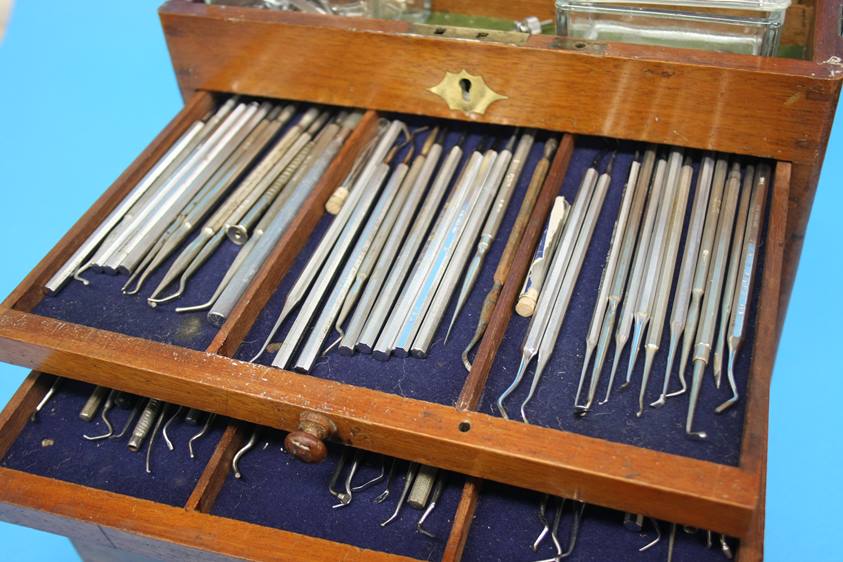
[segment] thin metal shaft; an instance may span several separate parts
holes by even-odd
[[[615,155],[613,154],[605,172],[599,176],[588,205],[588,209],[575,236],[575,243],[561,283],[556,292],[548,323],[539,346],[537,364],[528,394],[521,405],[521,415],[524,422],[529,423],[526,416],[526,406],[535,395],[542,375],[552,355],[572,297],[586,255],[590,246],[591,240],[602,210],[611,181],[612,168]]]
[[[591,357],[598,343],[610,292],[620,257],[623,239],[635,195],[636,183],[640,165],[636,158],[631,164],[629,173],[621,203],[621,207],[613,228],[609,251],[603,270],[596,300],[586,340],[586,347],[582,370],[574,400],[574,407],[578,410],[583,409],[579,404],[580,396]]]
[[[741,172],[739,163],[733,163],[727,180],[724,200],[717,227],[717,235],[697,332],[693,358],[694,367],[685,432],[690,437],[703,439],[707,437],[706,433],[693,431],[693,423],[702,383],[702,378],[710,356],[725,275],[729,248],[741,184]]]
[[[688,200],[693,173],[693,169],[690,158],[686,157],[679,179],[679,184],[674,203],[668,232],[667,241],[663,255],[651,321],[644,347],[645,353],[645,361],[636,415],[640,417],[644,411],[644,400],[654,359],[660,347],[673,281],[680,241],[682,235]]]
[[[160,412],[157,417],[155,424],[150,434],[145,459],[145,470],[147,474],[152,474],[151,465],[151,457],[156,435],[161,427],[162,423],[165,418],[170,407],[170,404],[165,404],[164,408]]]
[[[605,396],[601,404],[608,402],[610,397],[621,356],[629,338],[643,280],[657,213],[662,196],[661,192],[665,183],[663,179],[667,165],[666,159],[661,155],[656,164],[652,179],[652,184],[648,186],[649,192],[644,219],[636,246],[632,268],[624,296],[620,314],[620,319],[615,332],[614,340],[615,344],[614,357]]]
[[[55,394],[62,383],[63,379],[62,377],[56,377],[50,387],[34,409],[30,417],[30,421],[35,421],[38,415]]]
[[[114,433],[113,427],[108,415],[113,406],[114,402],[115,390],[110,390],[102,409],[101,414],[101,418],[106,428],[106,432],[96,436],[88,436],[87,434],[83,434],[83,438],[89,441],[96,441],[111,438]]]
[[[669,158],[668,171],[663,180],[664,185],[658,211],[644,272],[644,277],[633,317],[634,324],[632,341],[630,345],[630,354],[626,377],[622,389],[630,384],[632,375],[646,328],[651,320],[663,258],[679,180],[683,153],[682,149],[672,149]]]
[[[419,249],[439,207],[464,152],[458,142],[449,152],[430,188],[425,196],[422,206],[412,223],[412,227],[403,242],[399,239],[400,249],[371,311],[366,321],[357,343],[357,350],[363,353],[372,353],[384,325],[407,275],[412,267]],[[425,173],[419,175],[419,180],[413,190],[422,193],[436,165],[432,150],[430,156],[425,164]]]
[[[422,358],[426,356],[447,307],[452,297],[469,257],[486,218],[495,201],[495,196],[505,177],[506,170],[512,158],[511,145],[507,147],[499,153],[482,185],[478,199],[467,220],[463,231],[459,236],[432,300],[410,349],[414,356]],[[457,314],[455,314],[448,329],[449,333]],[[509,144],[514,144],[514,136]],[[471,275],[470,270],[466,275]],[[458,301],[457,306],[461,306]]]
[[[456,305],[445,338],[446,343],[455,322],[473,289],[479,276],[484,261],[497,235],[516,187],[519,181],[535,139],[535,132],[531,130],[526,132],[521,136],[510,163],[499,189],[496,198],[483,227],[476,249],[463,280]]]
[[[731,248],[728,267],[721,302],[719,326],[715,343],[712,364],[716,389],[720,387],[725,342],[729,328],[733,300],[738,280],[741,255],[754,179],[755,169],[753,165],[748,165],[744,172],[743,184],[732,236]]]
[[[714,167],[714,158],[710,155],[705,155],[702,159],[684,249],[684,253],[673,298],[669,325],[670,329],[670,342],[661,395],[651,406],[660,407],[664,405],[667,397],[684,393],[686,389],[684,375],[681,379],[682,386],[680,390],[673,394],[668,393],[675,355],[681,336],[685,329],[691,296],[692,284],[701,244],[709,198],[711,192]]]
[[[685,373],[697,330],[702,299],[706,289],[717,230],[718,221],[721,210],[728,171],[728,162],[726,158],[720,156],[715,165],[711,191],[699,253],[693,279],[691,294],[691,300],[688,310],[682,344],[679,369],[679,376],[682,389],[686,388]]]
[[[402,122],[394,120],[380,140],[357,180],[355,188],[323,237],[319,245],[285,298],[281,312],[258,352],[250,361],[256,361],[263,353],[289,314],[307,295],[313,281],[324,265],[332,277],[334,273],[330,271],[338,266],[333,260],[341,258],[339,250],[335,251],[336,257],[328,255],[336,248],[348,247],[350,240],[337,241],[353,217],[358,213],[358,206],[363,196],[372,197],[372,191],[368,187],[375,173],[404,126]]]
[[[446,473],[440,473],[436,479],[436,482],[431,495],[429,503],[417,522],[416,529],[419,533],[430,538],[435,539],[436,537],[434,534],[424,528],[424,524],[435,508],[444,490],[446,477]]]
[[[396,519],[397,519],[414,480],[419,467],[418,463],[410,462],[408,468],[405,478],[403,488],[393,513],[388,519],[380,523],[380,527],[385,527]]]
[[[570,213],[563,230],[561,240],[552,257],[546,280],[541,291],[535,313],[531,318],[522,348],[522,355],[518,369],[510,386],[498,397],[496,402],[502,417],[509,419],[503,404],[507,397],[519,386],[530,363],[539,351],[539,347],[549,321],[552,306],[558,292],[574,246],[576,236],[579,232],[598,179],[596,160],[585,173],[573,202]]]
[[[359,302],[356,307],[339,347],[340,354],[351,355],[356,348],[364,328],[392,265],[399,251],[417,209],[424,195],[426,187],[442,152],[441,138],[437,139],[439,131],[433,130],[420,154],[416,156],[403,181],[400,191],[392,208],[397,214],[392,220],[392,225],[380,254],[369,278]],[[435,141],[428,150],[427,145],[432,141]]]
[[[535,205],[540,190],[549,171],[551,159],[555,153],[559,142],[555,139],[550,139],[545,143],[543,155],[535,167],[517,216],[493,277],[493,285],[487,293],[483,303],[473,337],[462,353],[462,361],[467,371],[471,371],[471,364],[468,359],[469,352],[477,345],[484,334],[490,320],[505,281],[509,274],[517,250]]]
[[[734,367],[736,356],[743,341],[749,311],[750,297],[753,285],[758,258],[758,247],[765,217],[767,194],[770,172],[770,167],[762,162],[758,167],[753,186],[749,214],[741,252],[739,283],[733,295],[732,313],[728,339],[728,361],[727,374],[732,396],[716,408],[716,413],[722,413],[735,404],[739,397],[735,378]]]
[[[207,416],[205,423],[200,431],[198,432],[189,439],[188,444],[189,455],[191,459],[195,459],[194,443],[206,435],[214,421],[216,417],[216,414],[212,413]]]
[[[617,266],[612,280],[600,333],[597,343],[594,363],[591,374],[586,404],[575,408],[579,415],[585,415],[592,407],[615,325],[619,305],[623,297],[629,271],[632,265],[633,254],[643,214],[649,186],[655,164],[656,150],[649,147],[645,152],[635,180],[634,195],[627,224],[622,237],[622,244]]]

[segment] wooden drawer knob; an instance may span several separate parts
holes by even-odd
[[[305,411],[300,415],[299,430],[288,434],[284,441],[286,450],[303,462],[312,463],[321,463],[327,456],[327,447],[323,441],[336,433],[336,426],[327,416],[315,412]]]

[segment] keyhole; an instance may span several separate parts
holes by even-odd
[[[462,92],[462,96],[465,102],[470,102],[470,94],[472,85],[471,81],[465,78],[461,78],[459,82]]]

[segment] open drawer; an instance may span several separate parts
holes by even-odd
[[[91,287],[72,284],[55,296],[43,297],[41,286],[192,122],[206,114],[220,98],[200,92],[4,303],[0,321],[0,358],[34,369],[286,431],[298,430],[302,412],[323,414],[337,427],[332,439],[360,449],[424,463],[463,474],[719,532],[742,539],[751,537],[763,500],[769,381],[778,333],[787,206],[791,190],[791,165],[780,161],[773,170],[763,244],[763,276],[758,270],[751,324],[755,333],[746,345],[740,378],[746,399],[718,422],[718,441],[701,446],[674,429],[682,407],[645,416],[635,431],[611,434],[600,427],[567,422],[570,389],[561,390],[566,410],[553,414],[553,400],[545,403],[543,417],[563,416],[566,422],[540,427],[502,419],[479,407],[499,390],[508,366],[515,367],[524,324],[513,321],[513,307],[554,198],[561,192],[571,196],[588,164],[607,141],[540,131],[536,139],[558,138],[559,142],[489,324],[467,377],[458,357],[472,331],[477,318],[468,314],[454,326],[458,345],[436,347],[436,354],[424,360],[408,358],[380,364],[364,358],[330,358],[308,375],[245,362],[273,322],[285,293],[327,226],[323,206],[377,127],[377,113],[366,113],[225,322],[217,330],[200,316],[180,316],[165,307],[148,308],[144,299],[119,296],[116,278],[98,275]],[[563,357],[576,357],[599,280],[604,249],[591,248],[583,272],[583,288],[573,303],[580,335],[564,336]],[[618,168],[595,237],[607,247],[630,162],[639,144],[611,142]],[[491,281],[506,235],[493,248],[467,309],[477,310]],[[443,122],[476,144],[476,126]],[[626,407],[614,413],[620,426],[634,419],[634,409]],[[511,205],[502,232],[512,227],[518,205]],[[668,415],[674,431],[652,433]],[[222,273],[212,259],[205,268],[207,275],[219,277]],[[535,143],[533,161],[541,154],[541,142]],[[566,382],[576,378],[566,371]]]
[[[541,494],[447,473],[443,491],[422,527],[433,536],[420,534],[415,527],[422,512],[405,505],[390,525],[379,525],[395,512],[407,463],[363,454],[354,481],[359,486],[394,468],[390,484],[384,478],[366,489],[355,491],[352,501],[341,509],[329,492],[329,483],[340,456],[352,459],[352,451],[333,447],[329,460],[318,467],[307,467],[280,450],[281,432],[264,430],[256,446],[239,460],[240,479],[233,477],[231,460],[249,432],[243,423],[218,418],[205,438],[194,442],[195,459],[188,456],[187,441],[199,429],[176,420],[168,430],[175,450],[168,451],[162,438],[135,454],[125,450],[125,438],[91,443],[81,437],[102,430],[103,423],[82,422],[76,414],[93,387],[82,383],[67,383],[35,422],[29,419],[31,409],[49,387],[52,376],[32,373],[1,415],[0,517],[5,520],[69,536],[85,560],[173,559],[209,560],[249,559],[258,560],[532,560],[556,553],[549,534],[534,553],[529,547],[543,529],[538,514]],[[574,513],[582,507],[569,501],[562,514],[557,536],[563,550],[571,549],[570,560],[619,559],[663,560],[668,551],[672,525],[647,519],[638,533],[623,527],[624,514],[588,505],[582,510],[577,532],[573,533]],[[713,547],[706,547],[707,533],[677,526],[673,551],[675,560],[722,561],[721,540],[725,541],[740,562],[760,560],[762,533],[742,541],[712,535]],[[553,526],[558,501],[552,499],[545,516]],[[638,550],[655,539],[657,526],[662,539],[642,553]],[[150,474],[144,469],[144,456],[151,447]],[[381,504],[374,501],[388,488],[391,492]],[[113,422],[123,421],[126,411],[113,414]],[[335,487],[342,490],[348,464]]]

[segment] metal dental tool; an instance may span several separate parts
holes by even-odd
[[[570,301],[575,289],[584,260],[590,246],[591,240],[602,210],[606,195],[610,186],[615,154],[612,153],[605,171],[599,177],[589,202],[587,211],[574,237],[575,242],[563,277],[554,297],[552,310],[539,346],[537,364],[529,392],[520,407],[523,422],[528,423],[525,411],[527,405],[534,396],[543,373],[553,353]]]
[[[183,275],[186,270],[196,268],[208,258],[224,239],[222,231],[227,223],[239,221],[257,197],[263,194],[284,167],[292,141],[289,130],[269,151],[239,184],[220,207],[205,221],[199,233],[179,255],[165,274],[147,301],[152,305],[181,296],[189,276]],[[271,137],[282,127],[294,110],[293,106],[288,106],[282,112],[271,127],[266,128]],[[180,276],[179,291],[165,299],[158,298],[162,291]],[[301,126],[298,124],[290,129]]]
[[[403,242],[399,239],[400,249],[371,311],[366,321],[357,343],[357,350],[363,353],[372,353],[384,326],[407,276],[416,260],[416,255],[435,216],[463,154],[461,137],[450,150],[425,197],[422,206],[412,223],[412,227]],[[413,190],[422,192],[435,167],[441,151],[437,152],[434,159],[434,149],[442,143],[434,146],[416,185]],[[391,352],[385,345],[383,349],[387,354]]]
[[[771,171],[769,165],[763,163],[758,165],[753,187],[748,219],[741,251],[739,282],[734,292],[728,339],[728,353],[727,374],[732,396],[717,407],[716,413],[722,413],[735,404],[739,398],[734,373],[734,362],[744,338],[755,271],[758,260],[758,247],[765,217],[768,186]],[[733,248],[733,252],[738,250]]]
[[[121,439],[125,435],[135,418],[141,411],[143,404],[140,399],[136,399],[133,407],[120,432],[112,435],[108,438],[116,440]],[[119,404],[118,398],[115,398],[115,403]]]
[[[604,320],[604,316],[608,301],[609,292],[613,283],[620,256],[623,239],[636,191],[636,183],[640,165],[637,154],[631,165],[621,203],[621,207],[614,227],[606,262],[601,277],[598,293],[586,339],[586,349],[581,373],[574,401],[575,410],[580,411],[586,408],[579,405],[579,399],[592,354],[599,341],[599,336]]]
[[[130,209],[149,189],[169,166],[175,160],[185,151],[192,141],[206,125],[203,121],[195,121],[167,151],[163,156],[96,228],[92,234],[88,237],[62,266],[47,282],[44,286],[45,292],[52,294],[58,292],[67,280],[75,276],[86,285],[90,282],[78,276],[82,264],[95,250],[106,237],[123,219],[125,215]]]
[[[213,175],[190,204],[184,208],[149,250],[138,248],[125,262],[134,271],[124,287],[124,292],[129,295],[138,293],[148,277],[160,267],[164,262],[190,235],[216,204],[223,200],[222,209],[227,209],[233,199],[241,197],[243,182],[228,196],[229,189],[238,181],[245,170],[265,147],[267,142],[277,133],[283,123],[278,120],[282,108],[276,107],[250,131],[243,141]],[[204,228],[190,246],[194,254],[205,244]],[[140,255],[147,254],[140,265],[134,266]],[[128,286],[137,278],[136,286],[129,291]]]
[[[682,388],[672,395],[668,392],[675,355],[681,336],[685,329],[691,296],[692,285],[699,252],[711,188],[714,168],[714,158],[706,154],[702,159],[685,244],[682,262],[673,298],[670,320],[670,342],[661,395],[651,406],[660,407],[666,403],[666,398],[684,393],[686,389],[684,373],[681,377]]]
[[[172,451],[174,450],[174,446],[171,439],[169,438],[168,431],[169,427],[173,422],[181,413],[185,407],[179,406],[173,414],[167,421],[164,426],[162,430],[162,435],[169,450]]]
[[[451,330],[475,284],[481,271],[484,260],[496,237],[522,173],[535,139],[535,130],[530,130],[522,134],[509,164],[493,205],[483,226],[474,255],[465,274],[456,305],[444,340],[446,344]],[[506,152],[512,150],[508,147],[498,157],[506,160]]]
[[[281,211],[274,218],[263,234],[255,243],[247,259],[228,284],[208,314],[209,320],[216,325],[221,325],[227,317],[273,250],[304,202],[316,186],[319,180],[351,132],[356,126],[360,117],[360,113],[355,113],[341,120],[342,124],[336,123],[327,126],[326,129],[335,129],[325,135],[327,146],[322,150],[314,149],[312,163],[306,169],[302,167],[289,184],[290,195]]]
[[[397,463],[397,459],[392,458],[389,471],[387,475],[384,490],[374,498],[373,503],[383,503],[387,499],[390,494],[390,487],[393,477]]]
[[[145,470],[147,474],[151,474],[151,455],[156,435],[170,407],[170,404],[166,404],[157,417],[154,427],[150,435],[145,458]]]
[[[546,279],[542,288],[535,313],[531,318],[522,348],[522,355],[518,370],[512,384],[496,399],[497,406],[503,418],[509,419],[503,404],[504,400],[519,386],[530,363],[537,354],[548,323],[551,309],[562,281],[575,241],[598,180],[598,156],[584,175],[571,208],[570,214],[563,231],[561,240],[552,258]]]
[[[113,407],[115,390],[110,390],[102,409],[101,418],[106,427],[106,432],[100,435],[94,436],[83,435],[83,438],[89,441],[96,441],[110,438],[114,433],[113,427],[108,417],[108,413]]]
[[[660,348],[669,299],[673,281],[679,246],[682,235],[688,200],[693,173],[693,168],[690,158],[686,157],[679,179],[679,186],[676,194],[661,266],[651,321],[644,347],[645,353],[645,361],[636,415],[640,417],[644,411],[644,399],[655,356]]]
[[[437,315],[440,320],[445,307],[440,304],[446,298],[441,296],[437,305],[442,306],[442,312],[432,308],[443,278],[446,274],[448,265],[458,248],[458,243],[470,222],[475,210],[490,201],[497,186],[491,187],[492,182],[487,180],[492,174],[498,155],[497,151],[488,148],[485,152],[476,174],[469,175],[456,205],[447,209],[448,217],[435,232],[427,251],[423,251],[420,259],[410,279],[405,301],[409,306],[397,309],[407,314],[399,314],[395,317],[403,319],[391,346],[398,357],[404,357],[412,351],[417,335],[431,338]],[[427,350],[422,340],[416,351],[421,356]],[[420,332],[424,325],[425,332]],[[384,359],[382,353],[379,358]]]
[[[347,492],[337,491],[336,486],[345,464],[350,453],[350,448],[345,447],[336,465],[328,484],[328,490],[330,494],[338,499],[341,505],[349,504],[351,500],[350,490]],[[336,508],[337,504],[331,507]]]
[[[109,392],[109,389],[100,386],[96,386],[80,411],[79,418],[84,421],[89,422],[94,418],[100,405]]]
[[[638,297],[633,318],[633,332],[628,367],[625,381],[621,388],[625,388],[630,384],[643,337],[649,323],[652,318],[655,298],[664,256],[664,250],[668,240],[670,221],[673,211],[682,162],[683,153],[682,149],[674,149],[670,152],[667,175],[663,177],[664,185],[652,237],[650,243],[646,265],[643,273],[644,277]]]
[[[425,358],[447,307],[453,295],[471,251],[494,201],[512,157],[512,150],[515,140],[514,134],[504,149],[500,151],[482,185],[476,204],[470,213],[462,233],[457,237],[451,258],[448,260],[433,298],[411,347],[411,353],[416,357]],[[456,311],[461,306],[458,301]],[[473,275],[469,269],[468,275]],[[448,334],[453,324],[448,328]],[[456,319],[456,314],[452,320]]]
[[[397,519],[414,480],[419,467],[417,463],[413,462],[409,462],[408,469],[405,478],[403,488],[395,509],[392,515],[384,521],[380,523],[380,527],[385,527],[396,519]]]
[[[469,214],[477,200],[482,182],[488,174],[497,155],[493,150],[482,151],[475,150],[466,164],[445,206],[437,219],[411,272],[401,295],[383,329],[373,353],[376,359],[386,360],[395,349],[399,355],[404,356],[408,353],[437,285],[440,272],[452,253],[455,240],[462,231]]]
[[[242,474],[239,469],[239,464],[240,460],[247,452],[253,448],[257,441],[258,437],[258,429],[254,427],[247,442],[236,452],[231,461],[231,468],[236,479],[242,479]]]
[[[355,450],[352,463],[344,483],[344,492],[342,492],[337,496],[340,500],[340,503],[332,506],[333,509],[345,507],[351,503],[353,496],[353,491],[352,482],[358,468],[361,454],[359,450]],[[333,478],[330,487],[332,494],[336,482]],[[343,460],[346,459],[344,455]]]
[[[148,399],[147,403],[138,420],[129,439],[128,447],[131,452],[135,452],[139,451],[142,445],[159,414],[163,406],[162,401],[155,399]]]
[[[726,333],[729,329],[733,300],[737,284],[741,257],[741,251],[747,225],[750,198],[754,183],[755,167],[749,164],[744,171],[743,184],[733,232],[727,272],[721,303],[719,324],[713,356],[712,367],[716,388],[720,387],[722,371],[722,363],[725,346]]]
[[[226,225],[226,234],[228,238],[243,246],[231,264],[209,300],[202,304],[174,309],[177,313],[199,311],[211,308],[248,258],[257,241],[279,213],[283,210],[290,196],[290,191],[284,189],[299,172],[313,160],[309,158],[322,134],[311,140],[310,131],[319,130],[329,116],[325,114],[312,123],[309,129],[298,138],[291,148],[288,154],[295,154],[278,177],[273,182],[238,225]],[[213,245],[221,243],[223,239],[218,233],[186,270],[180,281],[180,290],[194,270],[210,255],[209,251],[214,249]],[[260,218],[249,237],[249,229]]]
[[[30,417],[30,421],[35,421],[38,415],[44,407],[52,398],[57,390],[60,386],[63,380],[63,377],[56,377],[48,390],[36,406]]]
[[[545,142],[543,155],[535,167],[517,216],[493,277],[493,285],[487,293],[483,303],[473,337],[462,353],[462,361],[467,371],[471,371],[471,364],[468,359],[468,354],[480,340],[484,334],[515,257],[516,252],[533,210],[540,190],[544,182],[550,167],[551,159],[555,153],[558,146],[558,140],[551,138]],[[565,214],[570,206],[565,202],[566,209]]]
[[[338,316],[359,271],[365,262],[368,253],[377,239],[378,231],[386,218],[390,207],[398,190],[397,182],[387,182],[375,205],[370,217],[365,225],[333,286],[326,302],[313,327],[311,332],[296,361],[295,368],[301,372],[310,372],[318,356],[325,338],[327,337]],[[282,368],[286,363],[282,350],[293,349],[294,345],[286,346],[291,337],[289,332],[276,359],[273,364]],[[377,185],[384,181],[390,165],[384,164],[383,171],[376,171]],[[318,292],[320,285],[327,276],[317,282],[314,294]],[[301,311],[306,311],[305,304]],[[299,324],[299,317],[295,322]],[[378,185],[373,188],[377,191]],[[291,331],[296,329],[295,324]]]
[[[195,459],[195,455],[193,446],[194,442],[206,435],[215,419],[216,414],[212,413],[207,416],[205,423],[200,431],[193,435],[188,442],[189,455],[191,459]]]
[[[358,203],[364,194],[370,194],[370,190],[366,189],[375,173],[404,126],[402,122],[396,120],[392,122],[381,138],[355,183],[356,187],[352,191],[341,210],[332,222],[316,250],[286,297],[280,314],[259,351],[250,361],[254,362],[261,356],[289,314],[306,296],[313,280],[325,264],[327,270],[338,267],[338,262],[342,255],[329,256],[346,226],[357,212]],[[343,240],[338,247],[351,243]],[[363,219],[359,216],[356,220]]]
[[[357,314],[357,309],[361,310],[372,304],[364,299],[358,304],[358,298],[365,287],[370,295],[368,282],[381,258],[382,253],[395,227],[397,218],[402,211],[415,179],[420,169],[420,165],[416,166],[412,175],[410,175],[411,166],[408,164],[413,157],[415,150],[411,142],[418,131],[414,131],[408,144],[410,145],[402,161],[394,167],[385,191],[391,190],[393,185],[398,186],[393,200],[385,212],[386,213],[356,274],[352,285],[344,299],[335,327],[340,336],[337,341],[326,349],[326,353],[336,344],[345,343],[339,346],[341,354],[350,355],[356,343],[356,336],[362,328],[365,316]],[[356,321],[349,328],[357,333],[349,334],[342,328],[351,311],[354,307]],[[428,136],[425,148],[432,144],[436,131]]]
[[[685,429],[688,436],[704,440],[707,436],[705,432],[694,432],[693,423],[705,368],[709,361],[724,280],[732,231],[741,183],[741,172],[739,163],[733,163],[726,184],[725,196],[717,227],[717,235],[697,332],[693,358],[694,369]]]
[[[428,504],[418,521],[416,527],[417,532],[432,539],[437,538],[434,534],[424,528],[424,524],[435,508],[441,496],[444,489],[446,476],[443,472],[437,478]]]
[[[649,191],[644,219],[639,234],[630,276],[627,283],[620,315],[620,319],[616,329],[614,338],[615,342],[614,357],[607,388],[604,398],[600,403],[604,404],[609,400],[622,353],[629,338],[632,327],[634,314],[645,272],[649,249],[657,213],[662,196],[662,190],[665,184],[664,177],[667,165],[666,159],[660,155],[656,164]]]
[[[705,292],[714,245],[718,222],[721,209],[728,170],[728,161],[721,156],[717,160],[714,170],[711,191],[699,253],[693,279],[691,294],[691,300],[688,310],[683,338],[679,369],[679,376],[682,388],[686,389],[685,374],[687,362],[693,346],[698,324],[700,307]]]
[[[416,211],[424,196],[426,187],[441,156],[444,131],[440,132],[434,129],[428,137],[420,153],[415,158],[407,173],[398,196],[403,202],[399,205],[397,199],[390,211],[394,208],[397,213],[387,239],[366,285],[362,296],[355,309],[339,348],[340,354],[351,355],[360,341],[368,319],[384,287],[384,283],[397,256]]]
[[[530,547],[533,552],[537,552],[539,547],[546,537],[550,530],[550,524],[547,519],[547,507],[551,497],[547,494],[543,494],[542,498],[539,504],[538,519],[543,526],[541,531]]]
[[[586,404],[574,407],[578,415],[585,415],[592,407],[615,325],[617,314],[627,281],[627,275],[631,266],[639,228],[655,163],[656,153],[654,148],[648,148],[645,152],[634,182],[630,179],[626,188],[628,191],[634,183],[634,195],[627,223],[622,239],[622,244],[617,266],[612,279],[601,329],[597,342],[595,358],[590,380]]]
[[[110,253],[102,266],[107,271],[116,271],[131,251],[144,240],[151,241],[159,228],[164,228],[184,207],[193,196],[204,184],[213,172],[235,147],[235,141],[239,141],[240,134],[248,132],[247,125],[258,110],[257,104],[239,104],[223,121],[204,143],[192,154],[189,162],[185,162],[178,172],[171,176],[167,183],[135,218],[132,224],[122,231],[106,252]]]
[[[520,316],[528,318],[533,315],[549,264],[559,240],[560,236],[570,212],[571,206],[563,196],[557,196],[546,224],[541,238],[533,256],[530,267],[518,300],[515,309]]]

